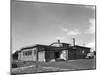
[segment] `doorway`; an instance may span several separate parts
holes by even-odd
[[[60,52],[55,52],[54,55],[55,59],[61,58],[60,57]]]

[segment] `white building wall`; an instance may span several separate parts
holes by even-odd
[[[60,55],[60,59],[68,60],[68,50],[63,50]]]
[[[18,55],[18,59],[22,61],[36,61],[36,50],[35,52],[36,49],[37,48],[33,49],[29,49],[21,51]],[[45,63],[45,51],[40,51],[42,52],[38,52],[38,61],[44,61]],[[24,53],[26,51],[32,51],[32,55],[28,55],[28,56],[23,55],[23,51]]]
[[[38,52],[39,57],[38,55],[39,58],[39,61],[44,61],[45,63],[45,51],[40,51],[42,52]]]
[[[18,56],[18,60],[21,60],[21,53],[19,51]]]
[[[21,53],[19,53],[18,59],[22,61],[36,61],[36,53],[34,53],[36,49],[29,49],[21,51]],[[28,55],[28,56],[23,55],[23,51],[24,53],[26,51],[32,51],[32,55]]]

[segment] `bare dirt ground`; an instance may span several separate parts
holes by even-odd
[[[16,68],[12,68],[12,73],[19,74],[25,74],[23,73],[27,74],[34,73],[45,72],[49,72],[64,71],[79,70],[84,70],[95,69],[96,68],[95,64],[95,60],[93,59],[82,59],[78,60],[70,60],[66,62],[62,61],[58,62],[50,62],[44,63],[46,62],[40,62],[39,61],[38,66],[37,68],[35,63],[29,64],[31,65]]]

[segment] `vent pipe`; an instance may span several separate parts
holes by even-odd
[[[73,46],[75,46],[75,38],[73,38]]]

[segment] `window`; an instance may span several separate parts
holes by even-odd
[[[84,53],[84,50],[81,52]]]
[[[32,55],[32,51],[24,51],[23,54],[23,56],[27,56]]]

